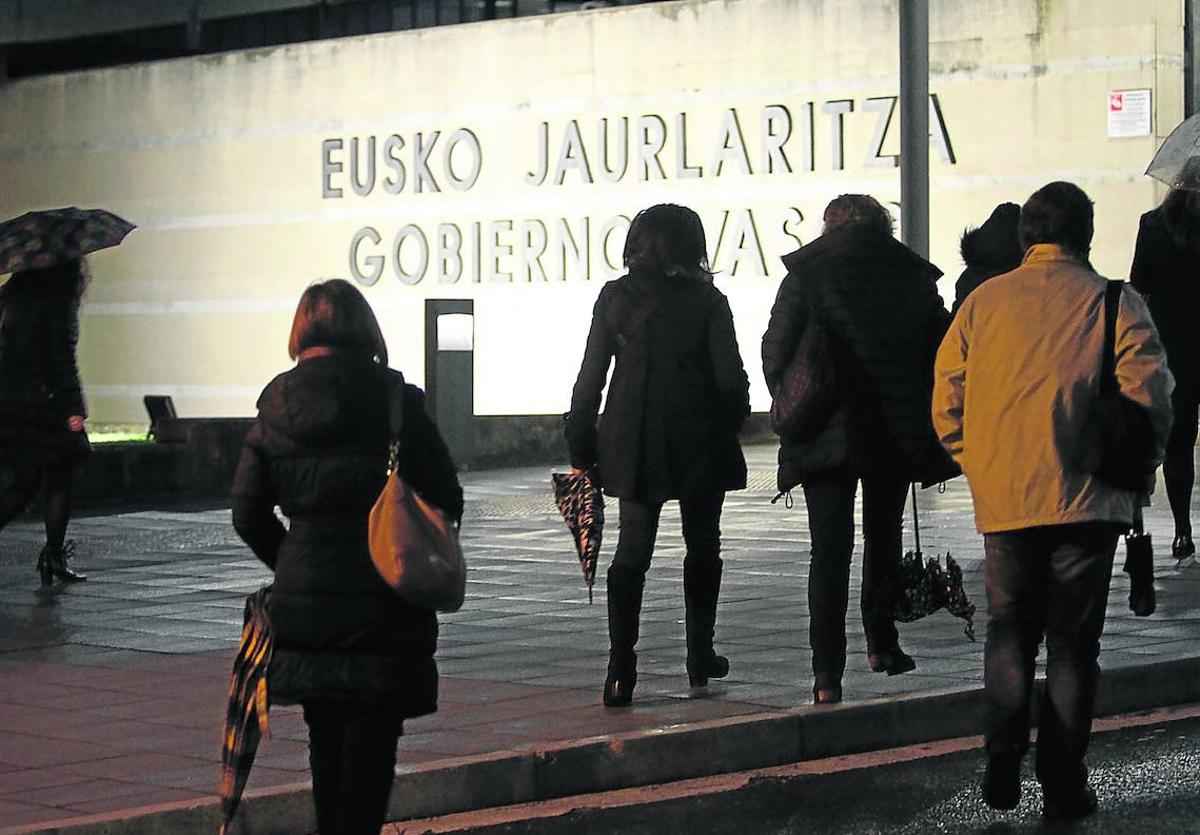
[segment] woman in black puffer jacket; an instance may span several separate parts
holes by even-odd
[[[11,471],[11,483],[0,495],[0,529],[23,511],[44,482],[45,490],[43,514],[47,541],[36,564],[44,586],[56,578],[70,582],[87,579],[67,566],[71,547],[64,541],[69,522],[72,484],[75,470],[91,451],[85,428],[86,410],[76,359],[76,346],[79,334],[78,309],[89,279],[85,261],[74,259],[53,266],[16,272],[0,290],[0,464]]]
[[[383,821],[394,773],[396,745],[404,719],[433,712],[437,705],[437,671],[434,659],[438,627],[434,613],[405,604],[377,575],[367,547],[368,515],[384,484],[389,436],[389,391],[403,385],[400,475],[421,495],[457,522],[464,506],[454,464],[437,429],[424,410],[422,392],[387,367],[386,347],[376,319],[362,294],[346,281],[332,280],[309,287],[300,299],[288,347],[297,367],[276,377],[259,396],[258,418],[248,434],[233,488],[233,526],[261,560],[276,572],[269,610],[275,644],[268,679],[273,701],[302,704],[310,733],[310,757],[319,830],[322,834],[378,833]],[[272,510],[277,506],[290,522],[286,530]]]
[[[891,596],[902,551],[902,520],[909,483],[941,481],[958,473],[933,433],[930,408],[934,356],[950,318],[937,291],[938,269],[893,238],[891,214],[875,199],[865,195],[841,195],[825,209],[823,235],[783,259],[788,272],[779,289],[762,345],[763,368],[768,389],[774,393],[812,316],[819,315],[831,338],[838,386],[837,406],[827,421],[803,437],[782,437],[777,484],[781,492],[803,484],[812,544],[808,591],[815,704],[841,701],[841,681],[846,662],[846,620],[850,566],[854,542],[854,504],[859,480],[863,486],[863,573],[861,607],[870,669],[892,675],[915,669],[915,661],[901,649],[891,610]]]

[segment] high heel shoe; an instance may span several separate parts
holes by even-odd
[[[36,568],[40,576],[41,585],[46,586],[51,585],[53,581],[53,570],[44,549],[37,561]]]
[[[68,583],[80,582],[85,581],[87,577],[71,569],[68,564],[69,557],[73,556],[74,542],[67,542],[61,547],[56,548],[48,544],[41,551],[38,562],[38,569],[43,585],[49,585],[55,578]]]
[[[1196,548],[1190,534],[1182,534],[1175,537],[1172,544],[1172,556],[1178,560],[1185,559],[1196,554]]]
[[[715,679],[721,679],[727,676],[730,668],[729,662],[727,658],[710,651],[707,655],[697,658],[689,655],[686,661],[686,666],[690,687],[694,689],[706,687],[710,678]]]
[[[916,668],[915,660],[901,649],[898,644],[888,649],[877,652],[869,652],[868,657],[868,663],[872,672],[884,672],[889,676],[910,672]]]
[[[824,705],[840,703],[842,700],[842,686],[839,684],[825,686],[815,685],[813,691],[813,705]]]

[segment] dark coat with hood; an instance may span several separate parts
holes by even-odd
[[[425,413],[422,392],[399,375],[351,352],[307,359],[274,379],[259,396],[257,420],[248,434],[233,486],[233,526],[275,575],[269,610],[275,644],[268,680],[273,699],[285,702],[319,699],[360,700],[391,703],[407,718],[436,710],[437,672],[434,657],[438,628],[435,613],[405,604],[379,577],[371,561],[367,544],[368,514],[384,484],[389,436],[389,386],[399,383],[404,387],[404,418],[401,436],[400,475],[424,497],[456,520],[462,517],[463,502],[453,463],[435,425]],[[290,522],[286,531],[272,511],[277,505]]]
[[[951,312],[956,313],[966,296],[988,279],[1011,271],[1020,266],[1024,253],[1018,234],[1020,207],[1014,203],[1002,203],[997,206],[984,224],[978,228],[966,230],[961,238],[960,250],[965,266],[955,285],[955,298]]]
[[[1200,311],[1200,251],[1193,251],[1177,244],[1164,223],[1161,209],[1142,214],[1130,276],[1131,284],[1144,296],[1167,353],[1168,363],[1179,393],[1191,396],[1200,394],[1200,328],[1196,324]]]
[[[935,483],[958,473],[938,442],[932,428],[930,408],[934,356],[949,319],[935,284],[941,271],[893,238],[858,223],[836,229],[782,258],[788,272],[779,289],[762,345],[763,368],[768,389],[774,392],[815,309],[829,332],[837,365],[838,405],[825,425],[804,437],[780,439],[778,488],[787,491],[814,474],[841,471]]]
[[[39,466],[61,466],[78,460],[90,450],[85,433],[67,429],[67,419],[73,415],[87,416],[76,358],[76,346],[79,338],[78,299],[65,295],[52,287],[26,283],[18,287],[11,283],[0,291],[0,457],[21,463]]]
[[[650,503],[743,488],[746,483],[746,464],[736,435],[749,411],[748,381],[737,346],[732,316],[727,299],[709,279],[634,273],[603,285],[595,306],[582,364],[573,392],[565,431],[572,465],[584,469],[598,468],[605,494]],[[609,367],[616,358],[604,412],[597,431],[597,417]]]

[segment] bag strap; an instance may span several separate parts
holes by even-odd
[[[916,554],[921,555],[921,550],[918,512],[916,483],[911,483],[911,496],[915,550]]]
[[[1120,298],[1124,282],[1119,280],[1108,280],[1106,284],[1104,300],[1104,329],[1100,376],[1100,394],[1114,394],[1120,391],[1115,374],[1115,334]]]
[[[400,451],[400,440],[404,422],[404,409],[403,405],[404,387],[404,381],[402,377],[395,379],[389,374],[388,384],[389,422],[390,437],[388,454],[387,471],[389,475],[397,470]]]

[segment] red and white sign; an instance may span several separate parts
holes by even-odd
[[[1139,137],[1152,135],[1151,89],[1136,89],[1134,90],[1110,91],[1108,95],[1107,130],[1109,138]]]

